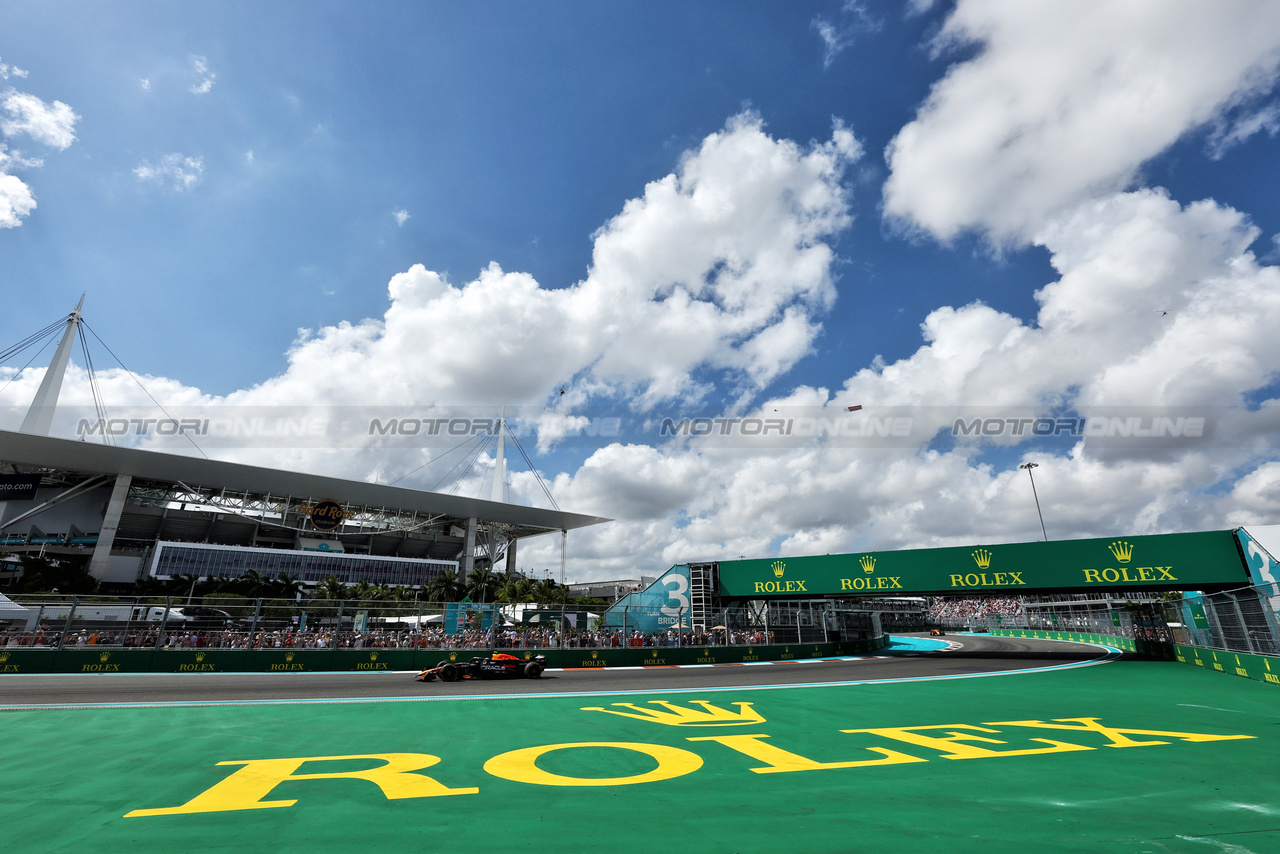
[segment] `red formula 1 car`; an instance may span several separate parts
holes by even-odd
[[[545,668],[546,662],[545,656],[537,655],[527,659],[504,653],[494,653],[490,658],[474,657],[465,662],[441,661],[434,667],[423,670],[415,678],[420,681],[429,682],[437,678],[445,682],[451,682],[468,679],[539,678]]]

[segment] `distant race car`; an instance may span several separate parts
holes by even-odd
[[[546,666],[545,656],[538,655],[528,659],[505,653],[494,653],[490,658],[474,657],[465,662],[440,661],[435,667],[426,669],[417,674],[416,679],[425,682],[433,681],[437,678],[445,682],[451,682],[468,679],[539,678]]]
[[[939,628],[935,628],[930,631],[931,636],[945,636],[945,631]]]

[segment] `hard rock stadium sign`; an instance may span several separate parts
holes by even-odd
[[[732,560],[719,562],[720,595],[730,598],[932,594],[998,591],[1014,593],[1116,589],[1221,590],[1251,583],[1232,530],[1175,534],[843,554],[773,559]]]

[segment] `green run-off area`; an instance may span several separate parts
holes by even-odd
[[[0,802],[1,847],[16,851],[348,851],[376,845],[408,850],[555,850],[747,852],[949,851],[1280,851],[1280,793],[1273,780],[1280,757],[1280,709],[1272,686],[1161,662],[1119,662],[1074,670],[955,680],[592,697],[4,711],[7,795]],[[404,693],[448,698],[450,686],[406,686]]]

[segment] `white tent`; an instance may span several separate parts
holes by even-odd
[[[28,624],[33,622],[36,612],[15,603],[0,593],[0,623],[22,620]],[[28,625],[28,629],[32,626]]]

